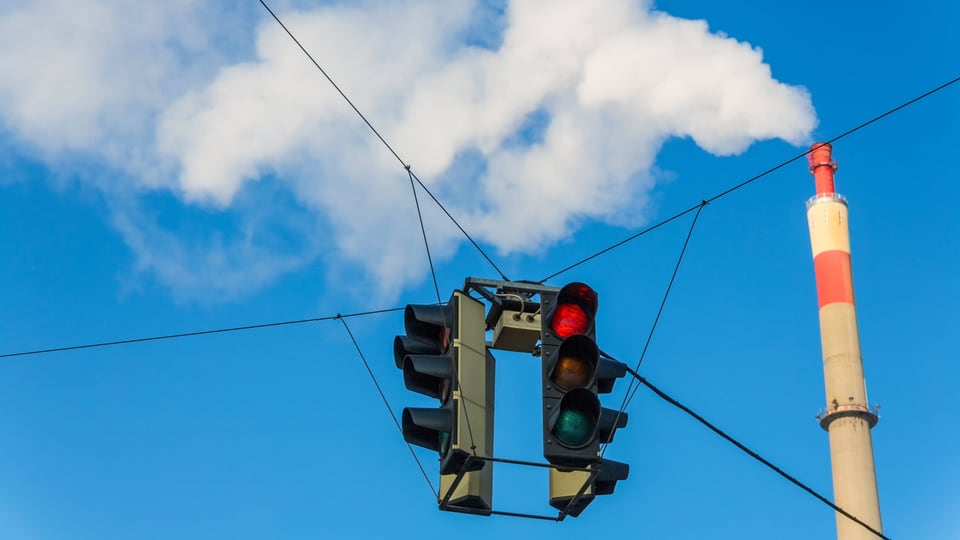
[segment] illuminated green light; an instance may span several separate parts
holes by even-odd
[[[583,410],[575,409],[568,409],[560,411],[552,431],[556,439],[561,443],[568,446],[575,447],[583,446],[588,443],[595,430],[595,420]]]

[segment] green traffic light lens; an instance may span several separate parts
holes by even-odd
[[[595,421],[586,411],[579,409],[568,409],[566,410],[561,410],[557,418],[552,431],[555,438],[561,443],[567,446],[573,447],[577,447],[585,445],[589,442],[596,428]]]
[[[439,453],[442,457],[448,452],[450,444],[450,432],[440,432],[438,436],[438,442]]]

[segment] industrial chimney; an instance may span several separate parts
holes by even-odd
[[[882,531],[870,429],[876,425],[878,418],[876,408],[868,404],[862,364],[853,288],[846,200],[835,191],[834,176],[837,167],[830,143],[813,144],[808,154],[809,170],[815,176],[816,195],[807,202],[807,213],[817,287],[826,397],[826,408],[819,416],[820,426],[829,433],[835,504],[879,532]],[[866,528],[837,512],[837,540],[874,540],[878,537]]]

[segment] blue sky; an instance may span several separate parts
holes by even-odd
[[[178,2],[134,10],[119,0],[70,4],[50,1],[0,7],[0,353],[314,317],[430,302],[435,299],[405,172],[257,4]],[[511,278],[536,280],[758,173],[958,75],[957,6],[950,2],[839,4],[826,9],[796,2],[657,2],[653,10],[643,3],[607,2],[579,13],[561,6],[471,4],[277,2],[276,11]],[[651,538],[822,538],[834,535],[833,512],[642,388],[607,456],[631,464],[631,477],[577,518],[555,523],[440,513],[341,324],[317,323],[0,360],[0,537],[14,539],[421,537],[460,527],[464,538],[629,535]],[[868,391],[882,413],[873,439],[885,533],[894,538],[956,538],[960,531],[954,387],[960,232],[955,146],[960,100],[953,86],[835,143],[838,191],[849,199],[854,278]],[[813,194],[813,179],[799,161],[704,208],[641,372],[650,380],[816,490],[832,493],[827,437],[813,418],[824,403],[815,285],[803,202]],[[687,216],[550,282],[586,281],[599,291],[598,338],[601,348],[634,365],[691,222]],[[497,356],[497,456],[539,460],[537,360],[501,351]],[[395,312],[348,321],[392,408],[429,405],[430,399],[405,391],[390,351],[403,317]],[[442,295],[462,285],[464,277],[497,275],[422,196]],[[497,465],[494,500],[498,510],[547,513],[545,472]],[[627,384],[623,380],[604,404],[618,404]],[[435,478],[430,451],[416,450]]]

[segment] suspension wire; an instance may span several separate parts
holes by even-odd
[[[803,158],[809,153],[825,145],[833,143],[875,123],[944,89],[960,81],[960,75],[930,90],[876,116],[827,140],[787,160],[708,199],[707,202],[712,202],[733,192],[793,162]]]
[[[809,153],[826,144],[831,144],[873,124],[959,82],[960,77],[956,77],[924,93],[909,100],[833,137],[822,143],[818,144],[723,191],[704,200],[705,202],[710,203],[738,190],[794,162],[803,158]],[[636,239],[674,220],[695,210],[702,205],[697,204],[686,209],[620,241],[569,265],[539,281],[541,284],[555,277]]]
[[[692,221],[662,299],[658,310],[635,368],[638,372],[648,350],[653,336],[663,312],[688,246],[693,232],[703,208],[707,205],[708,201],[702,201]],[[635,385],[635,381],[631,379],[614,421],[613,425],[616,426],[640,386]],[[602,459],[616,430],[612,429],[600,454]]]
[[[402,436],[403,432],[402,427],[398,420],[362,351],[358,343],[344,317],[338,314],[335,318],[341,322],[356,350],[374,385],[389,413],[394,423]],[[409,450],[435,498],[439,497],[438,491],[434,486],[420,460],[413,448],[411,444],[404,439],[404,441]]]
[[[628,367],[627,371],[642,385],[646,386],[659,397],[692,417],[700,423],[735,446],[748,455],[774,471],[779,475],[816,498],[834,510],[863,527],[878,537],[884,540],[891,539],[840,507],[810,487],[795,478],[719,428],[654,385],[634,370]]]
[[[0,359],[22,356],[35,355],[85,349],[173,339],[196,336],[243,331],[273,327],[293,325],[326,321],[386,313],[404,310],[404,307],[391,308],[340,315],[319,317],[234,327],[181,333],[103,342],[18,352],[12,353],[0,354]]]
[[[648,351],[654,333],[660,320],[670,293],[674,284],[686,252],[695,227],[702,210],[709,203],[704,200],[694,216],[689,229],[661,302],[640,356],[634,369],[638,371]],[[629,405],[637,391],[638,387],[634,387],[632,391],[621,408],[625,410]]]
[[[259,0],[261,4],[292,40],[353,110],[386,148],[430,197],[440,208],[488,263],[494,268],[504,281],[510,281],[483,249],[479,245],[466,231],[446,208],[411,169],[411,165],[407,164],[333,79],[267,4],[264,0]]]
[[[412,173],[408,166],[407,171],[409,176],[411,189],[418,217],[420,227],[433,283],[435,290],[437,301],[441,306],[441,315],[443,312],[441,294],[439,288],[438,281],[426,232],[421,209]],[[446,327],[445,317],[443,317],[445,329]]]
[[[702,207],[702,202],[646,228],[630,236],[595,253],[563,268],[538,281],[537,284],[542,284],[562,274],[613,250],[669,223]]]
[[[457,227],[461,232],[481,255],[499,275],[503,281],[511,281],[504,273],[459,223],[441,203],[436,197],[424,184],[421,180],[412,170],[409,165],[404,165],[412,177],[417,183]]]
[[[444,334],[452,330],[448,327],[440,292],[437,277],[434,266],[420,206],[412,172],[408,165],[407,169],[410,179],[410,185],[415,203],[416,208],[429,265],[438,303],[440,308]],[[467,412],[467,407],[462,407],[471,445],[471,449],[476,456],[476,447],[470,421]],[[453,382],[456,388],[461,389],[458,375],[459,365],[455,365],[452,370],[453,376]]]

